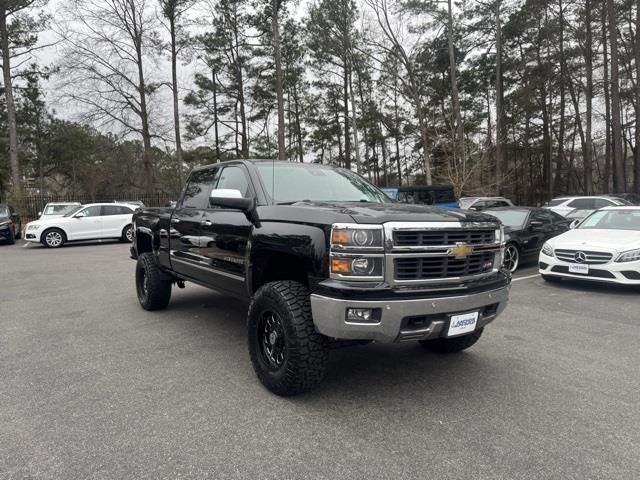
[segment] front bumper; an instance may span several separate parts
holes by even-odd
[[[426,340],[445,336],[451,315],[478,311],[480,314],[476,328],[482,328],[503,312],[507,305],[510,287],[509,285],[480,293],[425,299],[373,300],[351,300],[316,294],[311,294],[311,304],[314,323],[319,332],[331,338],[353,340],[373,340],[385,343],[407,341]],[[348,308],[361,309],[379,309],[380,317],[375,322],[357,323],[347,321],[346,313]]]
[[[640,261],[619,263],[612,261],[606,264],[594,265],[589,265],[589,275],[569,273],[568,269],[571,263],[560,260],[555,257],[551,257],[541,252],[539,259],[539,272],[544,275],[572,279],[585,280],[626,285],[640,285]]]

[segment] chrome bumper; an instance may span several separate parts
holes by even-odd
[[[432,339],[446,335],[447,327],[449,323],[449,315],[476,311],[480,312],[477,328],[483,327],[495,319],[507,307],[510,285],[499,289],[468,295],[426,299],[378,301],[355,301],[328,297],[316,294],[311,294],[311,303],[313,319],[317,330],[324,335],[338,339],[361,340],[373,340],[386,343]],[[374,323],[353,323],[347,321],[346,312],[348,308],[379,309],[381,313],[380,320]]]

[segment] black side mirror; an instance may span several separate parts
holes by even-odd
[[[544,225],[545,224],[541,221],[531,221],[530,224],[530,229],[533,231],[539,231],[543,229]]]
[[[255,200],[252,198],[244,198],[239,190],[212,190],[209,200],[209,205],[212,207],[216,207],[237,210],[244,212],[248,220],[253,223],[256,227],[260,227],[260,222],[257,214]]]

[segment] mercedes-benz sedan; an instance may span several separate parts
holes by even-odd
[[[544,280],[557,281],[563,278],[580,279],[631,285],[640,285],[640,207],[630,206],[628,207],[609,207],[596,211],[585,219],[574,229],[550,240],[544,244],[539,257],[539,269]]]

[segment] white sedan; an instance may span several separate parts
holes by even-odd
[[[131,242],[133,238],[132,217],[136,207],[131,205],[108,203],[102,204],[91,204],[79,206],[62,217],[41,219],[27,224],[24,237],[27,242],[40,243],[50,248],[58,248],[68,242],[112,238]]]
[[[563,278],[581,279],[630,285],[640,285],[640,206],[610,207],[596,211],[581,222],[576,228],[550,240],[544,244],[539,257],[539,272],[546,281],[557,281]]]

